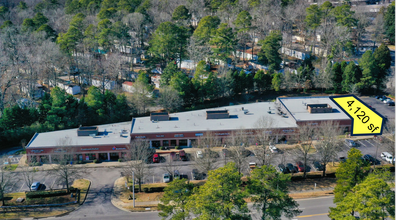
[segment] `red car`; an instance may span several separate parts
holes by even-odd
[[[304,166],[302,162],[297,162],[296,164],[299,172],[304,172]]]
[[[159,163],[160,161],[159,155],[158,154],[154,154],[153,157],[153,163]]]

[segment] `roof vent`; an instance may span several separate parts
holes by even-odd
[[[153,121],[169,121],[169,113],[167,112],[161,112],[157,113],[151,113],[150,116],[150,120]]]
[[[332,111],[332,107],[328,104],[306,104],[308,112],[312,114],[313,113],[331,113]]]
[[[77,129],[77,135],[80,136],[91,136],[91,134],[94,134],[96,136],[98,133],[98,127],[94,126],[91,126],[87,127],[89,126],[85,127],[81,126]]]
[[[228,110],[215,110],[213,111],[206,111],[206,119],[222,119],[229,118],[229,114]]]

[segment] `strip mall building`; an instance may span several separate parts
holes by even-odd
[[[157,148],[163,146],[171,148],[176,146],[187,147],[197,147],[204,136],[208,134],[218,139],[218,143],[228,143],[235,133],[246,135],[249,139],[254,140],[256,132],[262,129],[260,122],[269,121],[270,128],[265,128],[273,137],[276,142],[291,140],[297,132],[299,126],[306,124],[317,125],[326,121],[332,121],[337,123],[346,131],[350,131],[352,120],[327,97],[297,97],[295,98],[279,98],[274,102],[263,102],[248,104],[169,114],[165,113],[152,113],[150,117],[133,118],[130,122],[102,125],[42,133],[36,133],[26,147],[29,162],[35,162],[52,163],[59,154],[72,154],[74,159],[88,161],[96,159],[104,161],[118,160],[126,155],[131,141],[138,139],[150,141],[150,146]]]

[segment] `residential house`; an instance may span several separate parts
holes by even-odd
[[[79,94],[81,91],[81,90],[80,86],[74,84],[70,81],[63,80],[58,78],[55,85],[54,80],[50,80],[49,83],[50,86],[54,87],[56,86],[66,91],[66,93],[73,95]]]
[[[303,50],[297,49],[298,48],[293,49],[285,47],[282,47],[281,49],[281,53],[286,55],[289,56],[294,57],[298,59],[303,60],[308,59],[310,57],[308,52],[307,52]]]
[[[238,49],[236,52],[232,52],[233,56],[239,58],[239,59],[252,60],[257,61],[258,59],[258,54],[259,50],[253,50],[253,53],[251,49],[252,48],[247,48],[244,52],[242,49]]]
[[[155,86],[155,88],[160,88],[160,82],[161,76],[158,74],[154,74],[156,75],[151,76],[151,81]]]
[[[122,85],[122,91],[124,91],[130,93],[134,93],[135,90],[133,86],[134,83],[130,81],[125,81]]]
[[[22,82],[21,82],[20,86],[20,90],[24,93],[27,94],[28,97],[33,99],[37,99],[41,98],[44,94],[44,88],[41,84],[37,83],[29,83],[26,81]]]
[[[112,90],[116,88],[117,84],[117,82],[116,81],[105,78],[99,78],[93,77],[91,81],[91,84],[94,86],[102,89],[103,88],[107,90]]]

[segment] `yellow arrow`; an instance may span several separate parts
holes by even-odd
[[[366,104],[354,95],[347,95],[343,96],[334,96],[329,98],[339,107],[352,119],[352,127],[351,136],[372,135],[380,135],[382,134],[384,119],[381,115],[372,109]]]

